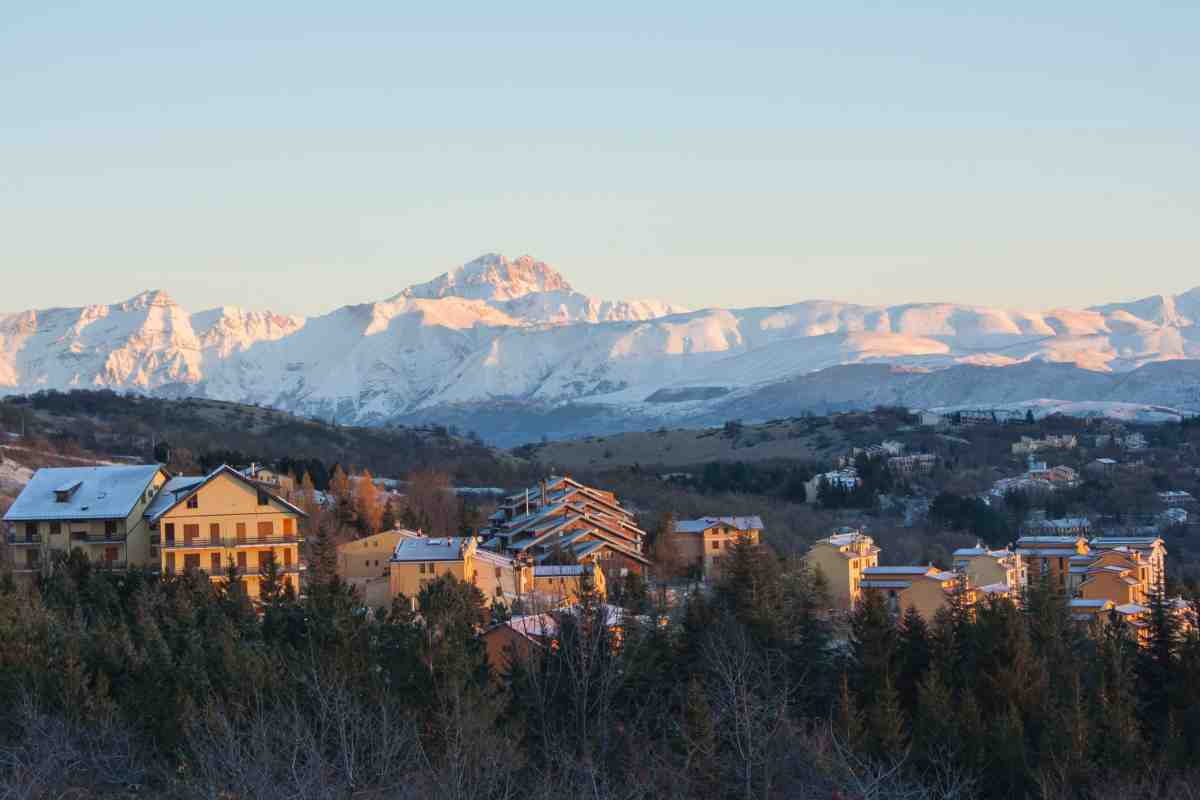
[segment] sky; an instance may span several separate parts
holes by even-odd
[[[8,0],[0,5],[0,311],[113,302],[159,287],[193,310],[224,304],[310,315],[389,296],[485,253],[530,254],[557,267],[579,290],[605,298],[656,297],[695,307],[777,305],[818,297],[865,303],[944,301],[1029,309],[1087,305],[1200,286],[1200,53],[1200,4],[1192,2],[826,3],[488,3],[304,2],[72,2]]]

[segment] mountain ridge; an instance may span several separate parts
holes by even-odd
[[[1146,402],[1179,402],[1200,411],[1193,370],[1181,364],[1200,359],[1200,289],[1084,308],[1029,312],[945,303],[911,303],[876,307],[821,299],[763,308],[692,310],[661,301],[601,300],[578,292],[558,270],[527,255],[512,260],[492,252],[380,301],[345,306],[319,316],[301,317],[224,305],[190,314],[163,290],[150,289],[117,304],[32,310],[0,315],[0,393],[27,393],[41,389],[100,388],[256,403],[310,416],[362,424],[379,424],[492,403],[554,409],[585,403],[631,425],[737,413],[738,404],[783,407],[763,401],[779,388],[810,375],[804,386],[819,385],[822,371],[853,365],[888,365],[878,386],[859,385],[842,371],[863,403],[896,399],[909,375],[932,375],[917,382],[922,405],[948,405],[956,398],[1004,397],[1006,402],[1040,400],[1033,386],[1009,385],[1011,376],[1037,373],[1012,367],[1042,363],[1070,366],[1078,395],[1057,400],[1100,401],[1112,382],[1089,383],[1085,374],[1130,375],[1153,363],[1163,365],[1161,387],[1141,386]],[[798,411],[820,399],[806,395],[783,404]]]

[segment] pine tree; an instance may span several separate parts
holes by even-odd
[[[865,737],[865,727],[862,716],[850,687],[849,677],[845,671],[841,675],[838,699],[835,712],[834,725],[835,734],[842,743],[849,748],[855,750],[860,749]]]
[[[387,531],[394,530],[398,522],[394,502],[389,496],[384,505],[383,511],[380,522],[380,530]]]
[[[885,676],[882,684],[870,708],[868,716],[869,722],[868,751],[878,759],[895,760],[902,757],[906,748],[907,738],[905,716],[900,704],[900,699],[890,676]]]
[[[914,714],[917,707],[919,687],[932,661],[932,655],[929,628],[923,617],[915,608],[910,606],[905,613],[901,621],[897,649],[896,687],[903,707],[908,714]]]
[[[856,667],[854,684],[863,703],[868,707],[874,704],[886,683],[890,683],[890,676],[896,651],[897,633],[895,624],[881,592],[874,590],[867,590],[851,616],[851,646]]]

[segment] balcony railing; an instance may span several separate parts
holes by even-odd
[[[118,544],[125,543],[127,539],[127,534],[119,532],[109,533],[96,533],[77,531],[70,532],[70,541],[73,545],[81,543],[88,544]]]
[[[6,536],[6,540],[9,545],[16,547],[25,547],[40,546],[43,542],[41,536],[29,536],[28,534],[20,535],[11,533]]]
[[[236,571],[238,576],[262,576],[266,574],[266,567],[238,567]],[[294,565],[279,565],[276,572],[281,575],[298,574],[301,570],[300,566]],[[214,571],[210,569],[194,568],[199,573],[207,574],[211,577],[224,577],[227,573],[227,567],[223,567],[220,571]],[[188,569],[173,568],[167,567],[162,573],[169,576],[185,574]]]
[[[152,546],[161,547],[168,550],[255,547],[265,545],[279,545],[298,544],[304,541],[304,536],[283,536],[232,538],[220,538],[215,540],[210,537],[198,537],[191,540],[181,540],[177,538],[171,541],[161,542],[160,534],[152,534],[150,542]]]

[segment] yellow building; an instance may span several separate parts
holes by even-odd
[[[390,605],[391,599],[389,573],[391,557],[400,539],[421,537],[418,533],[402,529],[394,529],[337,545],[337,573],[342,580],[355,587],[368,605],[378,607]]]
[[[1133,604],[1145,604],[1152,589],[1150,582],[1151,568],[1138,551],[1124,550],[1110,550],[1098,553],[1096,558],[1087,566],[1085,579],[1079,584],[1079,595],[1084,599],[1108,599],[1118,606]]]
[[[81,550],[95,564],[115,569],[152,565],[151,534],[143,513],[169,477],[160,465],[108,466],[38,469],[3,518],[12,531],[6,536],[14,573],[18,578],[31,579],[49,566],[51,553]]]
[[[1040,581],[1044,575],[1057,582],[1065,589],[1069,589],[1071,581],[1070,577],[1073,557],[1089,555],[1090,550],[1087,540],[1081,536],[1026,536],[1018,539],[1015,550],[1022,558],[1027,566],[1028,581]]]
[[[933,566],[875,566],[864,569],[861,584],[862,590],[872,590],[881,592],[887,600],[890,608],[897,616],[914,607],[927,622],[932,622],[938,610],[947,606],[956,593],[961,592],[964,604],[973,606],[976,593],[964,576],[954,572],[943,571]]]
[[[1003,596],[1015,598],[1025,586],[1027,581],[1026,568],[1020,554],[1006,548],[994,550],[987,548],[978,542],[974,548],[960,548],[953,553],[955,571],[967,576],[971,586],[978,587],[989,596]]]
[[[852,609],[861,597],[861,582],[864,570],[878,565],[879,549],[870,537],[857,530],[843,529],[826,538],[816,541],[805,558],[810,568],[821,571],[828,583],[831,598],[836,608]]]
[[[425,586],[447,574],[475,586],[481,591],[488,605],[500,600],[508,605],[530,596],[534,590],[534,569],[529,562],[479,547],[476,537],[442,537],[438,538],[403,538],[398,541],[388,564],[390,599],[403,595],[413,602]]]
[[[607,598],[606,580],[603,570],[589,564],[575,565],[538,565],[533,568],[533,585],[531,601],[536,605],[546,607],[556,607],[563,604],[577,603],[583,591],[586,577],[592,591],[602,599]]]
[[[700,565],[706,579],[714,580],[720,577],[720,563],[739,539],[745,539],[751,544],[758,545],[764,525],[758,516],[722,516],[677,521],[674,528],[669,534],[671,548],[683,564]]]
[[[224,464],[205,477],[176,477],[167,482],[146,511],[147,521],[156,533],[151,541],[163,575],[175,575],[190,569],[206,573],[215,581],[223,580],[231,564],[242,577],[248,594],[253,600],[259,596],[260,582],[268,563],[273,560],[283,580],[299,594],[301,569],[299,525],[306,513]]]

